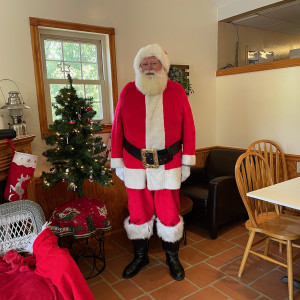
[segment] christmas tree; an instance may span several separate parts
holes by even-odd
[[[60,181],[68,183],[68,190],[72,190],[77,191],[79,197],[83,197],[83,192],[82,188],[85,179],[89,179],[90,182],[96,182],[102,186],[110,186],[112,183],[111,178],[112,170],[105,167],[108,154],[107,147],[103,142],[101,136],[95,136],[95,134],[100,132],[103,128],[103,124],[98,121],[91,121],[96,113],[92,107],[92,98],[81,98],[77,96],[76,91],[72,84],[72,78],[68,73],[68,86],[60,90],[59,94],[55,97],[57,104],[54,105],[56,115],[61,117],[48,127],[53,133],[45,136],[46,145],[54,146],[42,153],[52,165],[49,172],[42,172],[41,178],[43,187],[50,188]]]

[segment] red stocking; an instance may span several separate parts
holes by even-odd
[[[36,167],[37,160],[37,156],[28,153],[16,152],[14,149],[13,143],[9,140],[7,140],[11,146],[13,150],[13,157],[8,176],[5,190],[4,195],[5,200],[10,201],[14,201],[23,199],[27,199],[26,189],[29,182],[33,174]]]

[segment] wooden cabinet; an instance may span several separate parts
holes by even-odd
[[[6,179],[8,175],[10,166],[12,159],[12,150],[8,142],[4,140],[0,140],[0,181],[2,181]],[[35,137],[35,135],[21,135],[23,136],[18,136],[12,140],[13,143],[16,151],[21,152],[28,153],[32,154],[31,144]],[[35,192],[34,179],[33,176],[27,188],[27,198],[31,200],[35,201]]]

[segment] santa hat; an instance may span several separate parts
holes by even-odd
[[[163,67],[168,74],[170,63],[167,54],[162,48],[160,45],[156,44],[150,44],[140,49],[135,57],[133,66],[136,72],[140,70],[140,64],[144,58],[154,56],[160,61]]]

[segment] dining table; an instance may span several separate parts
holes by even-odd
[[[268,202],[295,209],[299,210],[300,214],[300,176],[295,178],[291,179],[266,187],[252,191],[247,193],[247,196]],[[294,278],[294,286],[300,289],[300,281]],[[286,283],[288,282],[287,276],[282,276],[281,280]],[[299,230],[300,232],[300,227]]]

